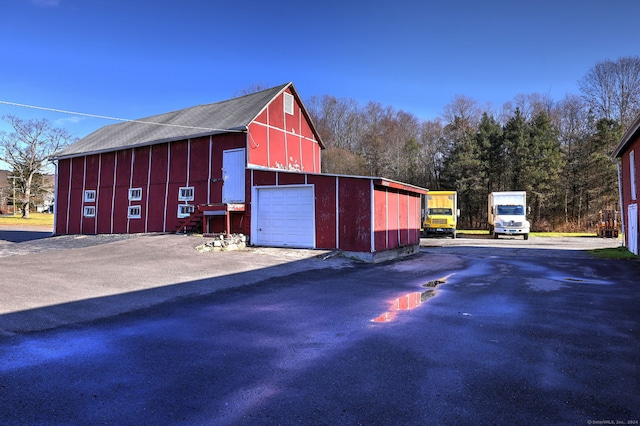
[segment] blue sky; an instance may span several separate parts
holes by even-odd
[[[577,82],[599,61],[640,54],[640,0],[573,0],[501,1],[444,0],[348,1],[238,0],[214,1],[192,0],[0,0],[0,101],[19,103],[121,118],[135,119],[191,106],[228,99],[257,84],[269,87],[292,81],[303,99],[325,95],[355,99],[363,105],[370,101],[409,112],[424,121],[439,116],[456,95],[463,95],[496,109],[519,94],[542,93],[560,101],[567,93],[578,94]],[[0,116],[10,114],[25,118],[46,118],[80,138],[113,121],[0,105]],[[0,130],[9,130],[3,121]]]

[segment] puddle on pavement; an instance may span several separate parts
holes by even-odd
[[[435,287],[446,282],[446,280],[450,275],[440,279],[430,281],[421,285],[424,287],[428,287],[430,289],[420,292],[422,291],[411,292],[395,299],[391,303],[390,309],[372,320],[372,322],[389,322],[395,318],[398,312],[410,310],[416,308],[436,294]]]

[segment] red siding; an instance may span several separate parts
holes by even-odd
[[[68,204],[69,188],[69,181],[71,161],[69,160],[63,160],[58,162],[57,173],[57,189],[55,203],[56,221],[54,230],[56,234],[63,234],[67,233]]]
[[[83,157],[71,159],[71,190],[69,198],[68,208],[67,226],[68,232],[74,234],[81,233],[82,217],[83,212],[84,168],[85,162]]]
[[[371,249],[371,181],[368,179],[364,179],[340,177],[338,180],[338,201],[339,245],[339,249],[350,251],[364,251],[369,252]]]
[[[278,185],[306,184],[306,175],[301,173],[288,173],[276,172],[278,179]]]
[[[409,224],[408,228],[409,240],[409,244],[420,244],[421,213],[421,198],[420,194],[408,194],[409,200]]]
[[[152,147],[151,156],[152,156],[151,167],[150,184],[160,184],[164,185],[167,179],[168,161],[168,144],[160,144]]]
[[[623,188],[622,189],[623,197],[625,208],[630,204],[635,203],[640,196],[640,139],[637,139],[624,153],[621,160]],[[630,152],[634,150],[635,166],[636,198],[636,200],[632,200],[631,195],[631,186],[630,163]]]
[[[135,148],[132,153],[133,157],[133,174],[131,182],[131,188],[143,188],[143,192],[146,192],[146,186],[148,181],[149,167],[150,147]]]
[[[420,226],[420,194],[384,187],[376,187],[374,195],[374,210],[375,214],[374,227],[375,251],[381,251],[409,245],[419,244],[420,240],[419,230]]]
[[[206,184],[209,178],[209,137],[196,139],[191,141],[190,158],[190,172],[189,181],[192,186],[197,182]]]
[[[250,125],[248,131],[248,164],[251,166],[266,167],[274,169],[289,170],[308,172],[320,172],[320,147],[314,136],[311,126],[302,112],[301,105],[298,99],[294,97],[294,103],[293,114],[284,113],[284,95],[280,95],[270,104],[266,111],[262,113]]]
[[[289,170],[299,171],[303,171],[303,159],[301,156],[301,140],[298,135],[286,134],[286,169]]]
[[[253,178],[253,185],[255,186],[276,185],[276,173],[272,171],[266,171],[254,170],[252,174]]]
[[[114,190],[114,175],[115,161],[116,157],[115,153],[105,153],[100,155],[100,187],[98,188],[97,199],[96,219],[97,223],[97,233],[112,233],[112,220],[114,213],[112,209]]]
[[[338,247],[336,239],[336,177],[328,176],[310,175],[307,182],[314,185],[315,193],[316,248],[332,249]]]
[[[104,185],[100,188],[96,211],[97,233],[113,233],[111,224],[113,214],[112,210],[113,190],[113,185]],[[111,168],[110,172],[113,172],[113,168]]]
[[[86,167],[85,184],[85,188],[94,190],[97,189],[98,184],[100,157],[99,155],[91,155],[86,158]]]
[[[318,143],[310,142],[306,140],[302,140],[302,149],[300,154],[302,159],[303,169],[302,171],[312,173],[320,173],[319,161],[315,160],[320,158],[320,149]]]
[[[127,150],[113,154],[104,154],[87,158],[87,164],[92,164],[85,174],[85,159],[61,160],[58,169],[58,209],[56,233],[100,233],[169,232],[175,230],[181,220],[177,218],[178,190],[181,186],[194,186],[195,205],[206,203],[210,157],[212,178],[221,177],[222,150],[236,147],[243,137],[226,137],[220,143],[214,138],[214,151],[209,156],[209,140],[201,139],[191,143],[163,144],[145,149]],[[257,186],[314,184],[315,201],[316,247],[327,249],[337,248],[346,251],[369,252],[372,248],[371,238],[374,237],[374,251],[382,251],[419,243],[419,221],[420,195],[387,186],[374,186],[372,178],[321,175],[271,170],[246,170],[246,192],[248,204],[244,213],[231,213],[232,232],[250,234],[251,208],[251,183]],[[98,183],[96,167],[100,170],[96,204],[97,214],[95,219],[82,217],[83,205],[83,185]],[[131,180],[135,183],[133,187],[142,187],[143,199],[139,201],[128,201]],[[129,205],[139,205],[143,214],[141,219],[127,219]],[[212,233],[224,230],[224,218],[211,218]],[[211,193],[220,196],[221,185],[213,184]],[[375,218],[372,231],[372,187]],[[192,166],[187,183],[187,162]],[[174,172],[167,183],[167,169]],[[70,181],[72,189],[70,198],[67,188]],[[113,183],[114,169],[117,176],[116,184]],[[220,202],[219,198],[210,202]]]
[[[629,241],[628,227],[629,219],[627,216],[629,211],[627,207],[631,204],[638,204],[640,197],[640,137],[631,144],[627,148],[622,155],[621,160],[621,180],[623,204],[621,208],[625,219],[624,223],[625,227],[623,231],[625,234],[625,241]],[[631,184],[632,180],[630,162],[630,152],[634,151],[635,167],[635,176],[634,176],[636,187],[636,198],[632,200]],[[640,209],[638,209],[638,218],[637,222],[640,226]],[[638,244],[640,247],[640,240]]]
[[[266,167],[269,166],[268,150],[269,146],[267,138],[267,127],[264,125],[257,124],[257,122],[266,123],[266,120],[259,119],[255,122],[250,124],[249,129],[247,157],[248,164]]]
[[[275,169],[285,169],[287,162],[285,139],[285,135],[281,130],[269,128],[268,133],[269,164],[266,166]]]
[[[374,235],[374,248],[377,250],[382,250],[387,247],[387,224],[388,220],[387,205],[387,200],[386,202],[387,195],[386,191],[375,190],[374,195],[374,223],[373,227]]]
[[[176,182],[180,184],[179,186],[185,186],[187,179],[187,170],[189,154],[188,151],[188,141],[181,141],[179,142],[174,142],[169,145],[170,155],[170,161],[169,182],[174,183]]]
[[[284,99],[282,94],[273,100],[267,107],[268,115],[269,125],[274,127],[278,129],[284,129],[285,124],[284,119]]]
[[[82,189],[84,185],[84,157],[80,157],[72,159],[72,170],[71,189]]]
[[[149,186],[148,201],[148,209],[149,213],[147,219],[147,226],[148,232],[165,232],[171,230],[164,227],[165,219],[165,191],[166,187],[164,183],[162,184],[152,184]]]

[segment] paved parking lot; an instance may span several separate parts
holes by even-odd
[[[0,270],[15,272],[20,265],[32,265],[32,283],[1,279],[2,291],[13,289],[13,302],[2,301],[0,331],[0,424],[467,424],[594,424],[609,421],[632,424],[640,419],[640,355],[638,261],[605,261],[589,256],[583,248],[618,242],[595,239],[578,242],[490,239],[424,240],[420,255],[373,266],[313,251],[255,249],[243,252],[197,253],[194,248],[202,239],[169,235],[136,237],[114,241],[66,238],[67,249],[40,248],[15,254],[0,257]]]

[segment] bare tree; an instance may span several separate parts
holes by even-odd
[[[54,128],[47,119],[25,121],[15,116],[8,115],[1,117],[7,122],[15,129],[13,133],[0,132],[0,159],[13,168],[13,173],[16,175],[22,197],[22,218],[29,218],[29,204],[31,200],[33,182],[36,175],[43,172],[47,162],[55,152],[71,142],[71,136],[65,129]]]
[[[339,99],[332,96],[325,95],[321,97],[312,97],[306,103],[307,109],[326,147],[322,154],[322,169],[325,173],[348,174],[365,174],[364,162],[358,154],[359,150],[363,125],[357,102],[352,99]]]
[[[456,95],[453,101],[445,106],[443,116],[446,123],[460,128],[460,130],[465,131],[476,129],[481,120],[483,110],[478,105],[476,100],[462,95]]]
[[[444,166],[444,160],[448,154],[446,139],[444,137],[444,124],[438,119],[423,122],[421,126],[420,141],[420,151],[419,155],[420,161],[423,167],[422,181],[417,182],[421,185],[436,190],[440,189],[440,179]]]
[[[236,91],[234,95],[234,96],[239,97],[251,94],[265,90],[269,88],[270,86],[262,82],[258,82],[252,84],[245,88]]]
[[[500,116],[500,122],[505,123],[515,114],[516,109],[520,111],[520,113],[525,119],[530,120],[541,113],[545,113],[552,116],[554,106],[554,102],[549,95],[545,95],[535,92],[537,93],[525,94],[518,94],[511,100],[504,103],[502,109]]]
[[[640,57],[635,56],[631,57],[622,57],[615,61],[607,60],[598,63],[577,83],[584,97],[593,110],[597,118],[602,118],[618,121],[625,129],[640,112]]]

